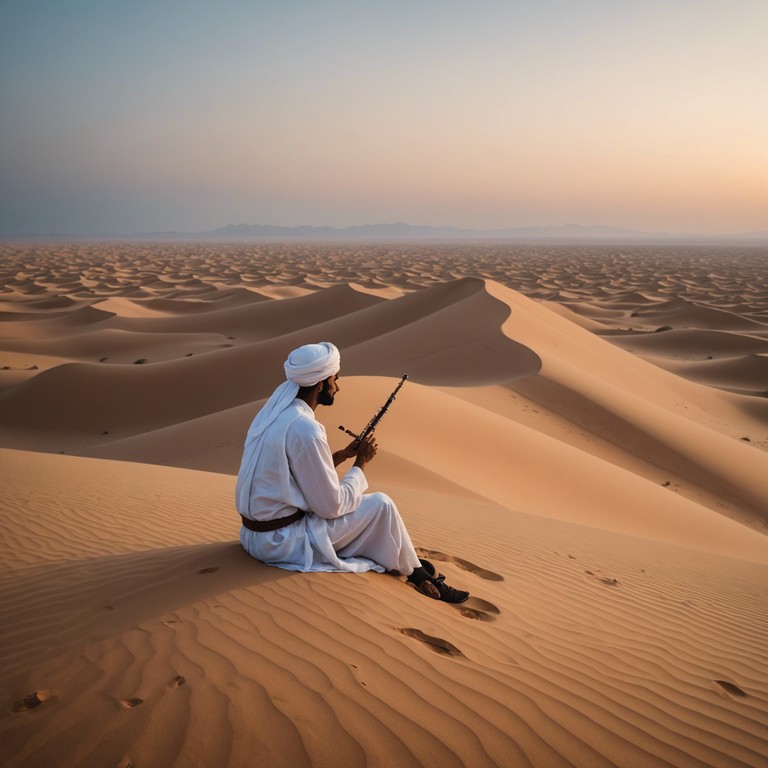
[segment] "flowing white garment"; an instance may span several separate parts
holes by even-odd
[[[291,352],[284,364],[286,379],[273,393],[256,416],[249,428],[238,478],[238,508],[247,507],[247,496],[255,471],[257,462],[264,443],[262,436],[265,431],[286,408],[290,406],[297,394],[300,386],[312,386],[338,373],[340,366],[340,355],[338,349],[331,342],[322,342],[305,345]]]
[[[294,399],[259,436],[260,444],[255,463],[243,460],[236,491],[239,513],[254,520],[265,521],[285,517],[300,509],[312,511],[297,522],[271,532],[254,532],[242,526],[240,536],[241,544],[251,556],[266,563],[291,570],[310,571],[337,571],[396,570],[406,575],[420,564],[398,510],[389,497],[380,493],[364,495],[368,483],[361,469],[352,467],[339,482],[323,425],[316,421],[312,409],[302,400]]]

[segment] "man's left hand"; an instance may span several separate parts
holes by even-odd
[[[333,459],[334,467],[349,459],[356,457],[357,453],[358,443],[357,441],[353,441],[343,449],[333,453]]]

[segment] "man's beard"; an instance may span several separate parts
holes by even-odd
[[[318,396],[318,405],[329,406],[333,405],[334,401],[335,394],[330,392],[330,387],[325,383],[322,389]]]

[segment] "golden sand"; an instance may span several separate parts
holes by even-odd
[[[0,608],[0,759],[9,766],[552,766],[765,766],[768,752],[768,307],[768,256],[759,249],[585,246],[94,243],[7,245],[0,250],[0,470],[2,474]],[[318,411],[335,449],[345,441],[337,425],[361,428],[406,371],[410,379],[377,432],[381,453],[366,470],[371,485],[395,498],[419,551],[473,597],[460,607],[430,601],[390,574],[297,574],[263,566],[240,550],[233,495],[244,434],[256,410],[282,378],[282,362],[292,347],[318,340],[333,340],[342,351],[341,389],[335,407]]]

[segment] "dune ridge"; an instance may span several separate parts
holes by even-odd
[[[73,244],[3,244],[0,271],[0,323],[23,321],[54,308],[87,310],[78,320],[93,322],[111,307],[117,307],[118,322],[152,320],[146,313],[157,311],[188,315],[218,309],[242,307],[265,299],[306,296],[322,288],[350,285],[373,298],[390,298],[466,277],[494,280],[536,300],[549,301],[566,311],[577,312],[591,323],[602,323],[603,332],[615,343],[664,343],[661,332],[656,339],[649,335],[668,326],[675,332],[717,330],[723,333],[704,355],[737,357],[742,336],[768,336],[768,294],[765,251],[763,247],[668,246],[531,246],[496,244],[374,244],[278,243],[246,244],[147,243]],[[763,396],[766,390],[742,385],[737,373],[716,385],[741,394]],[[65,315],[56,316],[46,332],[55,332]],[[169,314],[165,319],[171,326],[180,321]],[[681,350],[681,361],[689,359]]]
[[[761,249],[471,245],[229,244],[8,244],[0,247],[0,475],[3,487],[0,585],[0,756],[4,765],[120,766],[212,764],[310,766],[662,766],[765,766],[768,664],[764,651],[768,640],[768,405],[763,378],[768,330],[766,255]],[[473,596],[456,608],[418,596],[398,575],[293,574],[252,561],[239,547],[233,483],[247,426],[277,382],[288,350],[319,338],[340,346],[343,364],[338,403],[317,413],[335,450],[348,440],[337,427],[362,428],[404,372],[410,379],[377,431],[382,451],[366,470],[371,486],[395,498],[420,553]]]

